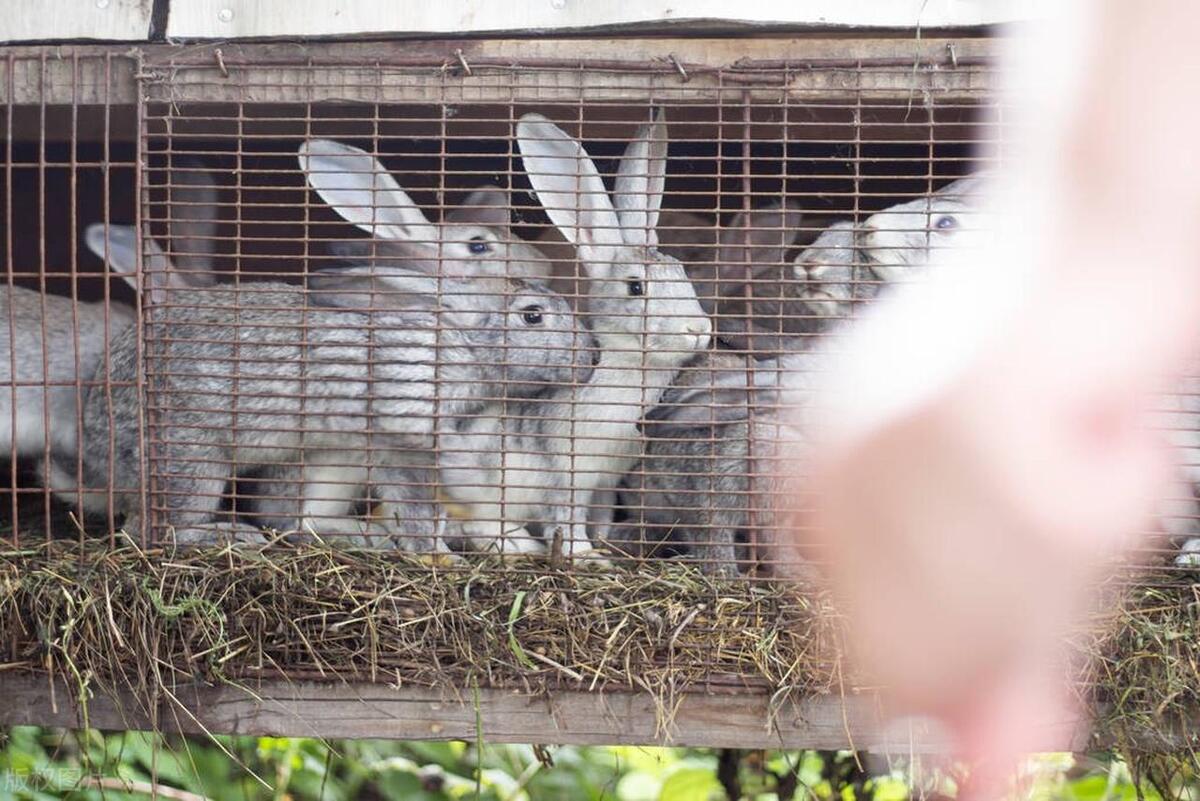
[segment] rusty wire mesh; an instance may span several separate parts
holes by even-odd
[[[141,542],[302,539],[418,552],[444,563],[495,550],[572,560],[684,558],[725,576],[805,575],[809,559],[784,533],[799,495],[781,480],[792,435],[781,377],[812,366],[805,355],[838,320],[852,316],[911,265],[975,225],[973,176],[986,171],[1002,137],[992,70],[985,61],[872,59],[742,63],[722,68],[671,61],[460,61],[347,49],[322,58],[247,50],[214,58],[212,49],[162,48],[138,58],[10,56],[4,66],[4,243],[10,301],[8,336],[18,343],[18,299],[30,300],[43,346],[9,348],[14,384],[65,389],[66,413],[44,406],[37,444],[11,435],[7,512],[15,536],[109,536],[120,526]],[[673,269],[650,248],[632,248],[634,266],[606,282],[595,278],[596,259],[566,243],[570,216],[603,240],[606,218],[581,213],[598,199],[576,175],[563,210],[532,177],[529,156],[549,127],[521,136],[521,120],[539,114],[587,153],[564,163],[595,166],[606,183],[602,203],[638,202],[620,191],[646,177],[663,210],[654,228],[659,250],[683,265]],[[1173,501],[1151,561],[1167,562],[1197,522],[1189,485]],[[638,141],[666,149],[662,189],[654,188],[656,161],[635,159]],[[617,218],[625,242],[647,240],[646,218]],[[1181,438],[1198,436],[1185,404],[1172,421]],[[140,294],[111,273],[140,269]],[[24,434],[20,401],[5,420]]]

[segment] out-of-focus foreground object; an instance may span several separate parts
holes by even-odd
[[[898,711],[935,714],[952,726],[964,755],[995,767],[978,771],[973,790],[984,796],[1015,753],[1062,745],[1037,739],[1038,724],[1068,709],[1063,640],[1094,599],[1104,568],[1133,544],[1130,532],[1148,527],[1154,499],[1165,492],[1172,456],[1152,424],[1154,398],[1185,366],[1200,317],[1195,220],[1200,210],[1195,159],[1179,159],[1166,145],[1193,130],[1196,99],[1168,95],[1154,76],[1195,67],[1196,57],[1181,39],[1200,19],[1195,9],[1168,3],[1135,9],[1113,2],[1072,8],[1011,48],[1013,129],[990,201],[996,237],[934,260],[927,283],[900,290],[836,343],[837,356],[822,400],[814,478],[816,537],[825,550],[862,667],[887,689]],[[879,592],[879,576],[889,576],[889,592]]]

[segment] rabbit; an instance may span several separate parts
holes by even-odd
[[[956,180],[929,195],[885,209],[868,217],[863,225],[862,240],[863,255],[875,276],[882,281],[893,282],[910,277],[913,269],[928,263],[931,251],[941,248],[974,243],[982,237],[986,237],[991,227],[979,201],[989,176],[983,172]]]
[[[392,543],[406,550],[444,550],[444,541],[435,532],[440,510],[436,505],[433,451],[404,452],[401,465],[341,465],[343,473],[322,484],[315,474],[322,464],[272,464],[237,480],[237,504],[242,519],[259,527],[285,532],[300,531],[293,539],[326,529],[331,518],[341,526],[339,544]],[[435,298],[440,285],[431,274],[393,267],[384,273],[374,265],[360,265],[314,272],[307,283],[311,290],[337,293],[338,305],[370,307],[371,294],[358,292],[366,286],[355,282],[373,280],[384,296],[373,299],[376,303],[408,305],[416,294],[419,304]],[[471,284],[470,293],[454,292],[455,283],[446,280],[440,286],[461,305],[469,294],[472,304],[497,310],[503,308],[505,292],[522,288],[493,280]],[[568,350],[577,336],[581,355],[593,350],[589,336],[565,329],[546,332],[548,349]],[[388,534],[377,533],[381,526],[372,521],[372,506],[395,525]],[[388,482],[387,493],[373,492],[371,497],[362,497],[368,486]],[[552,360],[545,379],[553,381],[558,374]],[[353,521],[346,516],[354,505],[359,507]],[[572,380],[586,380],[586,373],[576,373]],[[551,302],[561,305],[560,300],[551,296]],[[518,395],[526,390],[512,387]]]
[[[1200,501],[1197,496],[1200,485],[1200,376],[1189,375],[1181,379],[1175,392],[1162,397],[1157,421],[1170,444],[1176,448],[1179,459],[1175,480],[1167,496],[1159,505],[1159,516],[1163,532],[1180,551],[1173,561],[1176,566],[1188,568],[1200,568]]]
[[[168,237],[177,256],[173,261],[155,240],[146,235],[145,267],[149,274],[159,275],[159,284],[180,289],[209,286],[215,284],[214,259],[219,194],[213,174],[198,161],[184,158],[169,172],[171,209]],[[102,514],[107,508],[107,482],[92,485],[85,491],[79,491],[80,460],[87,452],[80,452],[76,421],[84,406],[86,392],[75,398],[73,387],[69,407],[51,418],[59,444],[39,463],[37,472],[56,496],[87,514]],[[109,339],[103,338],[103,303],[79,305],[81,355],[78,365],[79,378],[91,386],[98,364],[116,334],[136,323],[135,311],[124,304],[111,304]],[[133,226],[95,223],[85,229],[84,238],[87,248],[137,291],[138,238]],[[74,382],[73,338],[50,337],[47,347],[72,363],[70,381]]]
[[[32,458],[40,462],[36,474],[52,487],[57,479],[54,459],[73,464],[80,454],[77,422],[95,367],[103,357],[109,345],[136,322],[134,310],[125,304],[101,301],[87,302],[63,296],[45,294],[18,286],[0,286],[0,400],[0,449],[18,458]]]
[[[794,278],[805,286],[801,293],[808,313],[821,319],[817,329],[822,330],[831,322],[851,316],[858,306],[874,298],[887,283],[911,276],[913,270],[929,261],[931,249],[969,244],[975,233],[986,231],[986,219],[977,201],[987,174],[977,174],[960,179],[929,195],[885,209],[870,216],[859,234],[851,220],[832,223],[793,261]]]
[[[742,212],[719,234],[720,246],[716,261],[703,267],[689,265],[689,272],[700,296],[711,295],[718,341],[727,348],[749,352],[757,358],[766,358],[802,348],[802,339],[816,331],[817,320],[798,299],[807,285],[795,279],[791,266],[785,262],[786,252],[799,232],[802,216],[797,209],[787,204]]]
[[[677,379],[641,423],[646,442],[640,462],[622,480],[621,497],[628,519],[616,528],[613,539],[641,557],[663,552],[696,559],[702,571],[730,579],[752,557],[747,546],[754,541],[772,572],[797,577],[808,575],[810,568],[776,536],[787,510],[779,506],[783,493],[781,458],[796,458],[804,451],[798,431],[783,421],[785,411],[806,403],[821,356],[808,351],[748,365],[744,357],[718,352],[707,353],[681,371]]]
[[[452,278],[485,277],[544,278],[550,275],[551,263],[546,254],[512,234],[509,225],[506,194],[498,189],[478,190],[470,195],[465,206],[448,214],[442,224],[431,223],[379,161],[358,148],[331,140],[315,139],[302,143],[300,150],[301,169],[315,192],[344,219],[370,234],[372,239],[341,242],[332,247],[334,254],[359,260],[372,256],[381,257],[380,268],[390,264],[433,271]]]
[[[588,531],[588,515],[598,495],[611,491],[641,450],[637,424],[644,410],[653,406],[682,363],[709,344],[711,327],[679,262],[656,251],[655,229],[665,176],[666,132],[661,116],[642,128],[621,159],[614,189],[615,207],[591,158],[577,142],[539,114],[526,114],[517,124],[517,142],[533,189],[554,225],[573,243],[588,280],[587,313],[600,354],[589,382],[559,387],[544,398],[508,402],[501,416],[477,416],[457,432],[439,461],[443,492],[463,516],[462,531],[477,547],[512,546],[519,551],[537,551],[561,537],[567,554],[575,557],[594,549]],[[533,539],[527,525],[541,523],[541,540]],[[602,522],[596,533],[605,537],[607,524]]]
[[[373,467],[404,467],[407,452],[433,450],[437,436],[435,424],[450,426],[506,394],[537,394],[547,381],[572,382],[591,368],[579,360],[573,317],[563,301],[541,286],[504,281],[496,292],[425,274],[407,274],[408,290],[397,291],[398,276],[384,283],[368,267],[359,272],[343,270],[307,290],[272,282],[189,290],[184,303],[171,304],[170,292],[154,323],[167,327],[172,335],[149,350],[159,369],[150,373],[148,433],[156,445],[157,484],[179,543],[212,541],[221,493],[236,476],[279,465],[305,463],[304,520],[324,517],[351,532],[355,522],[338,519],[361,493],[365,474]],[[136,337],[127,331],[115,340],[109,372],[114,382],[111,407],[105,393],[91,393],[85,408],[85,442],[97,458],[84,463],[93,480],[111,471],[129,531],[141,525],[139,400],[132,383],[138,369]],[[256,539],[259,531],[234,520],[215,528],[216,535]],[[108,437],[116,438],[115,459],[108,463]]]

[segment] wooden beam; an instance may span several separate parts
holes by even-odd
[[[992,71],[985,65],[997,49],[996,40],[985,38],[777,37],[746,39],[649,38],[645,39],[442,39],[389,42],[260,43],[189,46],[145,45],[132,52],[126,45],[0,46],[0,105],[135,105],[139,74],[145,79],[148,100],[208,103],[366,102],[391,103],[490,103],[603,102],[653,99],[676,103],[754,100],[758,102],[891,99],[909,104],[988,101],[992,88]],[[461,71],[459,55],[472,67],[470,76]]]
[[[661,102],[780,102],[784,100],[891,99],[919,107],[925,101],[986,101],[994,88],[989,63],[997,42],[986,38],[766,38],[686,39],[661,37],[640,39],[420,40],[405,42],[355,42],[226,44],[185,48],[146,48],[145,55],[146,96],[150,101],[179,102],[505,103],[608,102],[655,99]]]
[[[250,691],[228,686],[189,686],[176,691],[182,707],[125,692],[115,699],[98,694],[88,705],[88,721],[92,727],[112,730],[152,728],[152,708],[161,730],[194,733],[424,740],[475,739],[477,719],[488,742],[588,745],[617,744],[814,749],[852,749],[879,752],[944,752],[948,745],[935,726],[919,720],[885,726],[876,698],[871,693],[849,697],[823,696],[773,705],[770,693],[752,689],[683,693],[670,705],[674,715],[664,714],[650,694],[622,689],[592,692],[565,690],[538,692],[480,689],[464,688],[395,687],[384,684],[326,684],[272,680],[250,684]],[[82,717],[62,685],[26,673],[0,673],[0,725],[80,726]],[[1084,751],[1089,745],[1088,726],[1077,719],[1046,724],[1046,749]]]

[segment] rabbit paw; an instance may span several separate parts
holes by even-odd
[[[611,570],[614,566],[612,555],[609,551],[599,548],[577,548],[571,557],[573,566],[585,569],[596,570]]]
[[[466,560],[460,555],[448,552],[439,552],[435,553],[424,553],[416,554],[415,558],[418,563],[434,567],[450,567],[459,566],[465,564]]]
[[[267,543],[266,535],[258,528],[239,523],[215,523],[208,526],[177,529],[173,530],[174,543],[179,546],[228,545],[250,545],[261,546]]]

